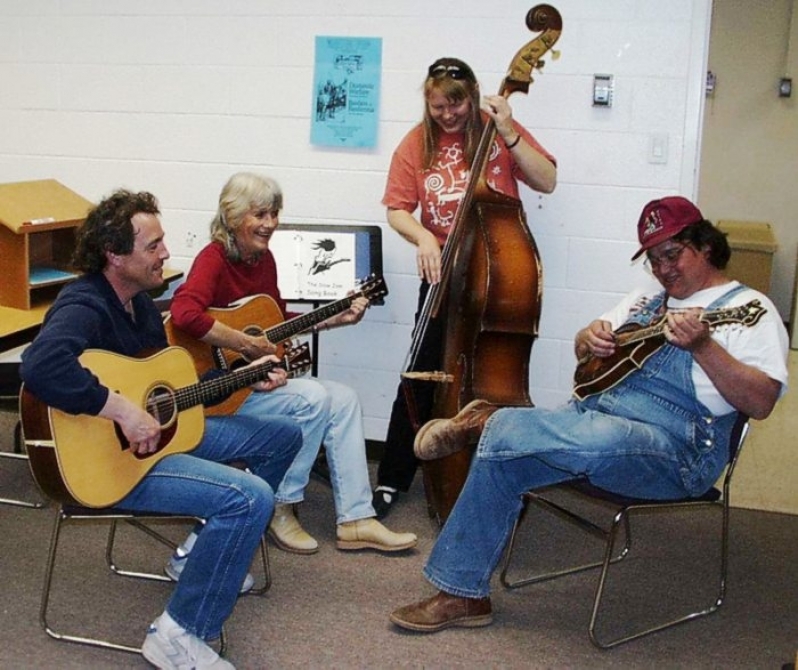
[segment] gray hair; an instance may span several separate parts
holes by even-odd
[[[241,260],[240,253],[235,243],[235,233],[241,225],[246,214],[252,210],[265,209],[272,211],[282,210],[283,198],[281,188],[274,179],[249,172],[239,172],[230,177],[220,193],[217,213],[211,223],[210,228],[211,239],[222,244],[225,248],[228,258],[235,261]]]

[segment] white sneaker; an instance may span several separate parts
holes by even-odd
[[[215,651],[202,640],[188,632],[177,624],[165,610],[150,626],[142,648],[142,654],[146,660],[160,670],[236,670],[233,665],[219,656]]]
[[[164,572],[173,582],[178,582],[185,565],[186,560],[190,552],[190,549],[186,549],[187,545],[193,546],[191,535],[188,541],[176,549],[166,566],[164,568]],[[250,591],[254,585],[254,577],[249,573],[247,573],[238,593],[244,594]]]

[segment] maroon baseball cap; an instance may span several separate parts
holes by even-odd
[[[638,236],[641,247],[634,255],[631,260],[635,260],[647,250],[669,239],[690,225],[701,222],[704,218],[696,206],[684,197],[678,196],[671,196],[649,202],[643,209],[638,224]]]

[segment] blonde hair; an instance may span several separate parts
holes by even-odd
[[[271,211],[280,211],[283,206],[283,196],[280,186],[274,179],[249,172],[239,172],[230,177],[220,193],[217,212],[210,225],[210,235],[212,240],[221,243],[225,248],[228,258],[239,262],[242,258],[235,242],[235,233],[241,225],[247,213],[253,210],[264,209]]]
[[[471,166],[482,134],[483,126],[480,110],[480,96],[479,85],[471,68],[464,62],[455,58],[440,58],[429,67],[428,75],[423,84],[424,103],[423,128],[423,158],[422,165],[424,169],[431,169],[436,159],[438,140],[442,131],[436,122],[430,117],[428,101],[432,91],[440,92],[451,104],[459,104],[468,98],[470,102],[469,116],[465,129],[465,159],[469,167]]]

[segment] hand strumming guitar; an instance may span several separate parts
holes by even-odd
[[[161,435],[161,427],[158,421],[146,411],[121,394],[110,391],[105,405],[98,415],[106,418],[115,421],[124,435],[134,453],[142,456],[157,452]]]
[[[578,332],[575,338],[575,353],[577,360],[581,361],[590,355],[602,358],[608,357],[614,354],[616,350],[616,345],[615,336],[612,330],[611,324],[607,321],[596,319]]]

